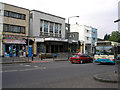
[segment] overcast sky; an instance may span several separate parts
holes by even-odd
[[[70,20],[70,24],[75,24],[77,22],[79,23],[77,24],[84,25],[82,24],[86,25],[91,26],[98,29],[98,36],[99,38],[103,38],[106,33],[109,34],[113,31],[119,30],[118,29],[118,24],[113,22],[118,19],[118,4],[119,0],[0,0],[0,2],[2,2],[14,5],[25,8],[32,10],[34,9],[37,10],[41,11],[55,15],[65,18],[67,23],[67,18],[73,16],[79,16],[79,18],[71,18]]]

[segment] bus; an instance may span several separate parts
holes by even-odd
[[[115,58],[120,57],[120,43],[108,41],[98,41],[100,42],[95,42],[95,46],[94,61],[96,63],[102,63],[100,64],[104,63],[108,63],[115,64]]]

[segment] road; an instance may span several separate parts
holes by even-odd
[[[96,74],[104,73],[106,72],[113,71],[114,69],[114,65],[101,65],[92,63],[76,64],[71,64],[70,62],[66,61],[60,61],[58,62],[50,62],[36,63],[12,64],[7,64],[3,65],[3,74],[2,72],[3,80],[3,88],[116,88],[119,86],[115,83],[110,83],[100,82],[93,79],[93,76]]]

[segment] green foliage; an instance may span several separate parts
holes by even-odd
[[[104,36],[104,40],[108,41],[110,39],[110,35],[107,34]]]
[[[110,37],[109,41],[120,42],[120,32],[118,31],[113,31]]]

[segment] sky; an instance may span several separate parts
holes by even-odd
[[[6,3],[25,8],[32,10],[34,9],[37,10],[48,13],[65,18],[67,20],[65,21],[67,24],[68,17],[75,16],[79,16],[79,18],[71,18],[70,20],[70,24],[76,24],[76,22],[80,25],[86,25],[91,26],[98,29],[98,38],[104,38],[104,35],[107,34],[111,34],[112,31],[117,31],[118,29],[118,24],[113,22],[118,19],[118,4],[119,0],[0,0],[0,2]]]

